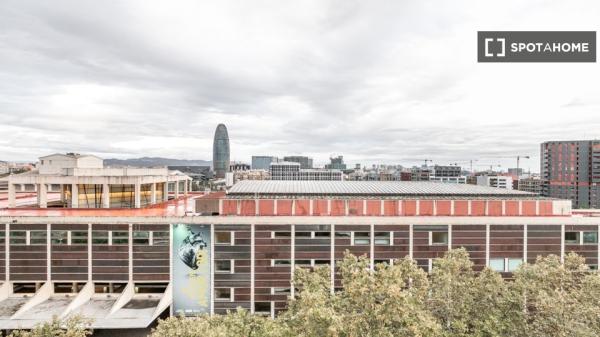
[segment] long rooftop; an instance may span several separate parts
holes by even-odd
[[[228,197],[268,196],[299,195],[322,196],[367,196],[404,197],[473,197],[532,198],[538,198],[537,194],[521,191],[465,184],[455,184],[435,182],[389,181],[258,181],[247,180],[236,183],[228,192]]]

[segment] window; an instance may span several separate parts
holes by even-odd
[[[287,266],[291,265],[291,261],[290,260],[282,259],[277,259],[273,260],[273,266]]]
[[[295,237],[302,238],[310,238],[312,236],[311,233],[312,232],[296,232],[295,235]]]
[[[169,244],[169,239],[170,233],[167,231],[155,231],[151,234],[153,234],[153,245],[158,246],[165,246]]]
[[[335,232],[335,237],[338,238],[348,238],[348,240],[351,236],[351,232]]]
[[[508,258],[508,270],[509,272],[513,272],[517,270],[519,266],[523,263],[523,260],[520,258]]]
[[[71,234],[71,244],[74,245],[87,245],[88,241],[88,232],[86,231],[72,231]]]
[[[227,245],[231,245],[232,243],[232,232],[228,231],[224,232],[215,232],[215,243],[223,245],[223,244]]]
[[[112,244],[115,245],[127,245],[129,242],[129,232],[125,231],[113,231],[112,234]]]
[[[215,260],[215,272],[222,273],[233,273],[232,262],[231,260]]]
[[[291,236],[291,232],[273,232],[273,237],[276,238],[290,238]]]
[[[33,245],[43,245],[47,244],[47,231],[43,230],[34,230],[30,231],[30,244]]]
[[[12,231],[11,229],[10,234],[10,244],[15,245],[25,245],[26,243],[26,231]]]
[[[316,237],[314,238],[330,238],[331,236],[331,232],[315,232],[314,236]]]
[[[291,294],[291,288],[287,287],[276,287],[272,288],[272,294],[277,295],[286,295]]]
[[[108,231],[93,231],[92,234],[92,243],[95,244],[108,244],[109,242],[109,238]]]
[[[68,244],[68,231],[56,230],[51,232],[51,243],[54,245],[64,245]]]
[[[448,244],[448,233],[446,232],[431,232],[431,243],[434,244]]]
[[[392,265],[391,264],[389,259],[375,259],[374,262],[375,265],[380,264]]]
[[[315,261],[314,259],[314,265],[328,265],[330,262],[330,260],[320,260],[316,259]]]
[[[215,288],[215,300],[220,301],[231,301],[233,300],[232,295],[232,288]]]
[[[264,314],[269,314],[270,316],[271,310],[271,302],[255,302],[254,307],[254,309],[255,313]]]
[[[586,244],[597,244],[598,242],[598,232],[583,232],[583,243]]]
[[[149,245],[149,240],[150,232],[148,231],[134,231],[133,234],[133,244],[138,245]],[[113,243],[114,241],[114,235],[113,237]]]
[[[311,260],[295,260],[295,266],[302,267],[308,267],[312,266]]]
[[[566,243],[579,243],[579,232],[565,232],[564,237],[565,244]]]
[[[370,243],[370,233],[368,232],[355,232],[354,235],[354,245],[369,245]]]
[[[390,232],[375,232],[375,237],[374,241],[375,245],[390,245]]]
[[[489,260],[489,267],[493,270],[499,272],[504,272],[505,270],[505,259],[503,258],[494,258]]]

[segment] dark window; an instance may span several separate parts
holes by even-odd
[[[92,243],[95,244],[108,244],[108,231],[93,231],[92,234]]]
[[[368,232],[355,232],[354,235],[354,244],[357,245],[369,245],[370,243],[370,233]]]
[[[26,243],[26,231],[12,231],[11,229],[10,234],[10,244],[17,245],[25,245]]]
[[[594,244],[598,243],[598,233],[596,232],[584,232],[583,235],[583,243],[586,244]]]
[[[167,231],[154,231],[153,234],[153,245],[161,246],[170,244],[169,243],[169,239],[170,233]]]
[[[231,288],[215,288],[215,299],[220,301],[227,300],[225,301],[230,301],[231,299]]]
[[[566,243],[579,243],[579,232],[565,232],[564,237],[565,244]]]
[[[112,234],[112,244],[115,245],[127,245],[129,242],[129,232],[123,231],[113,231]]]
[[[225,231],[227,232],[215,232],[215,243],[218,244],[225,244],[230,245],[231,243],[231,232],[229,231]]]
[[[30,244],[33,245],[43,245],[47,244],[47,231],[43,230],[34,230],[30,231]]]
[[[446,232],[432,232],[432,244],[448,244],[448,233]]]
[[[270,315],[271,309],[271,302],[255,302],[254,307],[256,313],[269,313]]]
[[[315,232],[315,237],[318,238],[327,238],[331,237],[331,232]]]
[[[148,245],[149,243],[149,232],[147,231],[134,231],[133,234],[133,244],[138,245]],[[114,236],[113,239],[114,241]]]
[[[57,230],[53,230],[51,233],[51,241],[53,245],[64,245],[68,244],[68,231]]]
[[[86,231],[72,231],[71,234],[71,244],[74,245],[86,245],[88,242],[88,232]]]
[[[296,232],[295,235],[297,237],[306,237],[310,238],[311,236],[311,232]]]
[[[287,238],[291,237],[291,232],[282,232],[276,231],[278,232],[274,232],[274,238]]]
[[[231,264],[231,260],[215,260],[215,271],[218,272],[231,272],[232,270]]]

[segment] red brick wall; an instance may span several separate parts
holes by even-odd
[[[300,200],[300,199],[295,201],[295,215],[300,216],[304,216],[309,215],[310,209],[310,200]]]
[[[488,215],[491,216],[502,216],[502,201],[488,201]]]
[[[505,201],[505,215],[508,216],[519,216],[519,201],[510,200],[506,200],[508,201]]]
[[[313,200],[313,215],[320,216],[328,215],[327,212],[327,207],[328,201],[326,200]]]
[[[225,215],[236,215],[237,213],[237,200],[223,200],[223,207],[222,214]]]
[[[412,216],[417,215],[416,212],[416,201],[414,200],[404,200],[402,209],[403,211],[403,215],[408,216]]]
[[[363,200],[348,200],[349,215],[352,215],[357,216],[363,215]]]
[[[468,215],[468,201],[464,200],[458,200],[454,201],[454,215],[457,216],[464,216]]]
[[[398,213],[398,202],[393,200],[385,200],[384,203],[384,215],[387,216],[396,216]]]
[[[289,216],[292,215],[292,200],[277,200],[277,215],[285,216]]]
[[[447,216],[451,215],[451,201],[447,200],[440,200],[436,201],[436,214],[440,216]]]
[[[259,200],[259,215],[264,216],[270,216],[274,215],[274,200]]]
[[[366,214],[369,216],[380,216],[381,214],[381,201],[379,200],[367,200],[367,207]]]
[[[345,201],[343,200],[331,200],[331,215],[334,216],[344,216],[345,214]]]
[[[553,202],[551,201],[539,201],[539,211],[541,216],[548,216],[553,215]]]
[[[479,200],[472,200],[471,203],[471,216],[484,216],[485,214],[485,201]]]
[[[536,214],[536,202],[534,201],[522,201],[522,215],[527,216],[535,216]]]
[[[255,200],[241,200],[241,215],[246,216],[254,216],[256,211]]]
[[[419,215],[426,216],[432,216],[433,214],[433,201],[431,200],[420,200],[419,203]]]

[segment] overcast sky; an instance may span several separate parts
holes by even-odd
[[[550,140],[600,138],[600,69],[598,64],[477,64],[476,59],[477,30],[600,30],[600,1],[388,1],[321,0],[307,1],[132,1],[51,1],[1,0],[0,5],[0,160],[30,160],[54,152],[80,152],[120,158],[155,156],[186,159],[211,159],[214,128],[221,122],[228,126],[233,160],[249,162],[251,155],[303,154],[314,157],[316,163],[324,163],[331,154],[343,154],[348,163],[420,164],[424,158],[443,164],[479,159],[477,164],[515,166],[515,159],[494,157],[532,155],[532,159],[522,161],[521,167],[539,171],[539,142]]]

